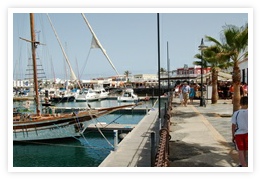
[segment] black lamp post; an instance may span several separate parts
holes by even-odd
[[[184,64],[184,70],[185,76],[185,80],[187,80],[188,72],[188,65],[186,64]]]
[[[201,43],[199,47],[199,50],[201,50],[201,91],[200,102],[200,106],[203,106],[203,49],[207,47],[207,46],[204,45],[203,39],[202,37]]]

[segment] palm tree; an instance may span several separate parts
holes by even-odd
[[[247,58],[248,54],[248,49],[247,51],[248,43],[248,24],[245,24],[247,25],[241,27],[237,27],[232,25],[227,25],[222,28],[224,28],[223,33],[221,39],[222,43],[215,39],[215,38],[208,36],[205,37],[210,41],[214,42],[218,47],[222,49],[222,52],[218,54],[220,57],[225,56],[229,56],[233,64],[233,73],[232,77],[234,90],[233,103],[233,112],[237,111],[240,107],[240,92],[241,74],[239,66],[239,62]]]
[[[229,56],[220,56],[220,53],[222,53],[222,49],[219,47],[215,45],[211,45],[213,46],[208,47],[203,50],[203,57],[201,57],[201,54],[196,54],[194,57],[198,59],[202,59],[203,60],[203,64],[202,66],[203,68],[207,67],[211,67],[212,91],[211,103],[214,104],[216,104],[218,100],[218,89],[217,85],[218,79],[218,73],[220,70],[221,69],[225,68],[229,65],[228,60],[229,62]],[[194,64],[197,65],[201,65],[201,61],[195,61]]]
[[[130,71],[126,70],[124,73],[125,77],[126,75],[127,82],[129,82],[129,75],[132,73]]]
[[[166,69],[161,67],[160,70],[160,74],[162,75],[166,73],[168,71]]]

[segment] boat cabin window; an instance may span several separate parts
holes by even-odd
[[[126,93],[125,92],[124,97],[130,97],[130,93]]]

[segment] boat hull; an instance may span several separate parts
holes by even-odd
[[[74,100],[77,102],[88,102],[99,101],[99,99],[97,98],[88,98],[90,99],[86,98],[78,98]]]
[[[69,96],[67,97],[53,97],[51,98],[51,102],[56,103],[69,102],[73,102],[75,100],[75,96]]]
[[[92,122],[91,119],[96,117],[94,114],[94,116],[86,115],[78,116],[75,114],[70,114],[72,115],[67,115],[64,117],[55,117],[50,119],[47,117],[48,118],[43,120],[25,121],[21,120],[13,123],[13,141],[23,141],[42,140],[46,140],[64,138],[79,136],[80,136],[84,129],[86,127]]]
[[[68,138],[72,138],[77,137],[81,135],[81,129],[88,126],[91,122],[92,121],[86,121],[79,124],[75,123],[69,124],[71,123],[62,123],[58,125],[55,124],[43,127],[33,128],[26,128],[26,127],[18,129],[13,131],[13,140],[14,142],[19,141],[31,141],[46,140],[50,140]]]
[[[13,142],[24,141],[50,140],[56,139],[65,138],[70,138],[70,137],[74,138],[81,135],[92,122],[92,120],[105,115],[121,109],[133,106],[138,104],[130,104],[126,105],[105,108],[91,109],[83,111],[66,114],[49,114],[41,116],[31,114],[27,114],[13,113]]]
[[[137,98],[128,98],[118,97],[118,102],[137,102],[140,100]]]

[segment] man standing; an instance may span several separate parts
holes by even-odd
[[[184,106],[186,107],[187,106],[187,102],[189,98],[190,88],[190,86],[186,83],[188,82],[184,82],[184,84],[182,88],[182,93],[184,101]]]
[[[248,97],[246,96],[243,97],[242,96],[240,101],[241,109],[235,112],[234,113],[231,120],[232,126],[232,140],[236,145],[238,152],[239,159],[240,163],[240,166],[245,167],[247,167],[248,145]]]

